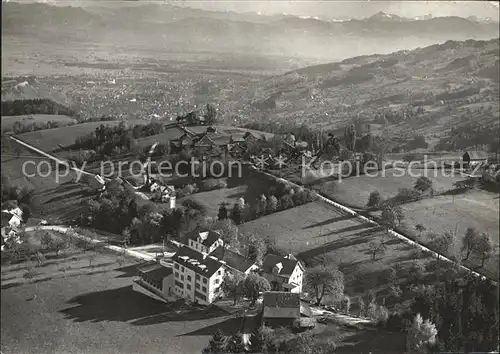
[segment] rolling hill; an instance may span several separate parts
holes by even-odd
[[[431,141],[454,126],[473,122],[498,127],[499,101],[499,39],[485,41],[451,41],[409,51],[401,51],[385,55],[379,54],[355,57],[338,62],[308,67],[263,80],[249,92],[243,100],[250,117],[265,109],[265,120],[300,123],[327,129],[342,128],[356,116],[366,123],[371,123],[373,129],[386,136],[403,137],[419,133],[425,135]]]

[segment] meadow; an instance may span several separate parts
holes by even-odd
[[[28,115],[10,116],[1,116],[1,128],[2,132],[7,131],[12,131],[15,124],[17,121],[23,125],[28,125],[35,124],[46,123],[50,121],[57,122],[60,126],[64,126],[77,121],[70,116],[62,115],[35,114]]]
[[[77,137],[89,134],[102,124],[103,125],[111,125],[109,126],[118,125],[121,121],[105,121],[101,122],[90,122],[63,127],[43,130],[20,134],[17,137],[21,140],[38,148],[48,153],[50,153],[61,148],[61,146],[66,147],[74,144]],[[145,124],[148,122],[144,120],[128,120],[126,124]]]
[[[181,308],[178,304],[164,304],[131,289],[133,278],[136,274],[136,263],[127,259],[119,263],[117,256],[98,251],[91,251],[72,253],[68,251],[67,257],[58,259],[56,263],[52,259],[39,266],[32,264],[2,266],[2,278],[1,327],[2,333],[1,350],[5,353],[75,353],[79,352],[100,353],[199,353],[219,326],[228,331],[236,331],[241,320],[229,316],[220,310],[214,309]],[[35,267],[36,275],[29,279],[23,277],[26,267]]]
[[[384,289],[387,285],[384,275],[390,268],[398,264],[404,268],[410,267],[413,262],[428,263],[429,259],[414,257],[414,248],[400,240],[389,236],[384,230],[344,214],[332,207],[322,202],[313,202],[287,210],[268,215],[253,221],[247,222],[240,226],[240,232],[259,235],[267,239],[277,247],[284,251],[295,255],[306,263],[317,262],[325,255],[340,267],[345,276],[346,293],[351,296],[358,296],[372,289]],[[386,245],[385,255],[378,255],[374,261],[369,251],[369,242],[379,243],[383,238]]]

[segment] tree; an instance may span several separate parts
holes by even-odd
[[[219,354],[224,353],[226,339],[220,329],[218,329],[210,340],[209,345],[202,350],[202,354]]]
[[[415,183],[414,188],[416,190],[422,193],[427,192],[425,191],[432,190],[433,185],[432,180],[431,180],[427,177],[423,176],[420,176]]]
[[[410,354],[414,354],[427,353],[427,344],[434,344],[436,341],[436,337],[438,333],[435,325],[427,319],[424,322],[422,316],[418,313],[415,317],[413,321],[412,325],[408,331],[406,343],[407,352]]]
[[[474,227],[469,227],[466,231],[464,238],[462,239],[462,243],[461,252],[466,254],[465,255],[464,261],[468,260],[470,256],[474,251],[476,246],[478,243],[480,235],[476,228],[472,228]]]
[[[440,260],[440,255],[444,255],[448,253],[454,241],[452,232],[446,232],[443,234],[428,233],[428,238],[430,241],[430,248],[434,250],[437,254],[438,265]]]
[[[264,278],[254,273],[250,273],[246,278],[244,282],[244,289],[247,296],[252,299],[252,304],[254,304],[258,298],[261,292],[270,291],[271,287],[268,281]]]
[[[277,198],[273,195],[271,195],[267,200],[267,212],[269,213],[273,213],[277,210],[278,206],[278,202]]]
[[[477,257],[481,259],[481,267],[485,267],[484,266],[485,261],[491,257],[494,251],[494,244],[492,239],[490,235],[486,233],[482,233],[478,239],[476,246],[474,248],[474,252]]]
[[[372,261],[375,261],[378,254],[383,254],[385,251],[385,249],[382,243],[372,242],[370,242],[368,251],[372,256]]]
[[[247,258],[251,260],[256,263],[260,263],[262,260],[267,250],[267,245],[265,241],[262,236],[253,234],[247,237],[246,245],[247,249],[246,252]]]
[[[372,193],[371,191],[366,207],[369,208],[377,208],[380,206],[382,199],[379,191],[373,191]]]
[[[41,244],[44,249],[50,249],[52,245],[52,238],[49,232],[44,232],[41,237]]]
[[[346,148],[353,152],[355,151],[356,134],[356,130],[354,124],[351,124],[346,127],[344,134],[344,138],[346,146]]]
[[[231,218],[234,222],[237,226],[238,225],[241,223],[242,219],[242,213],[243,211],[241,206],[240,203],[235,203],[233,206],[231,214]]]
[[[238,297],[238,294],[241,288],[243,282],[243,278],[239,272],[235,272],[227,271],[224,276],[222,284],[222,289],[227,296],[232,296],[234,301],[233,304],[236,305]]]
[[[219,208],[218,215],[218,220],[223,220],[228,218],[228,211],[226,205],[226,203],[222,202],[224,203],[221,203]]]
[[[280,199],[280,205],[282,210],[290,209],[290,208],[294,207],[294,204],[293,199],[291,195],[287,194],[288,195],[283,195]]]
[[[245,345],[243,341],[242,334],[239,332],[234,334],[227,338],[225,345],[225,353],[229,353],[233,354],[244,353],[245,351]]]
[[[217,222],[213,227],[213,229],[219,232],[222,240],[223,241],[223,245],[222,260],[224,260],[225,252],[226,248],[232,247],[237,248],[238,244],[238,229],[234,222],[230,219],[225,219]]]
[[[380,222],[381,225],[385,227],[386,231],[390,230],[388,229],[393,229],[396,225],[396,215],[392,206],[388,204],[385,204],[382,208],[382,212]],[[385,234],[383,234],[384,238]],[[383,239],[382,242],[383,244]]]
[[[398,205],[396,205],[392,207],[393,212],[398,223],[398,226],[400,226],[402,221],[405,219],[405,215],[403,209]]]
[[[417,224],[415,227],[415,229],[420,233],[420,237],[422,234],[426,229],[426,227],[425,226],[421,224]]]
[[[307,270],[305,276],[305,284],[309,291],[313,293],[316,299],[316,305],[319,305],[325,295],[330,295],[333,299],[340,300],[344,293],[344,275],[338,268],[330,266],[319,265]]]
[[[205,117],[207,124],[212,125],[217,123],[217,111],[215,107],[211,104],[207,104],[206,106],[206,110]]]

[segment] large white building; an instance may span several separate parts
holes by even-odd
[[[258,268],[254,263],[231,249],[225,248],[219,232],[198,228],[187,235],[188,245],[182,245],[172,257],[172,267],[160,264],[154,265],[148,264],[138,269],[140,278],[134,283],[147,289],[150,294],[169,300],[173,297],[181,298],[201,304],[209,304],[216,300],[221,293],[221,287],[226,271],[238,272],[244,275]],[[168,268],[163,270],[160,268]]]

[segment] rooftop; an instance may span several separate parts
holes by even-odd
[[[173,273],[173,272],[172,268],[168,267],[166,267],[158,263],[154,262],[148,262],[137,268],[139,272],[144,274],[149,278],[155,281],[162,281],[164,278]]]
[[[266,318],[300,318],[300,293],[280,292],[265,292],[263,296],[263,307],[264,311],[263,316]]]
[[[198,242],[199,242],[199,238],[201,240],[201,244],[207,247],[211,247],[221,236],[218,231],[209,230],[199,227],[198,227],[192,231],[187,235],[189,240],[194,240]]]
[[[222,258],[223,252],[223,248],[224,247],[220,246],[209,255],[212,255],[219,259],[223,259],[229,267],[233,268],[243,273],[247,271],[255,263],[243,256],[229,249],[225,249],[224,258]]]
[[[264,259],[262,268],[265,273],[273,273],[273,268],[280,262],[282,266],[281,272],[280,270],[279,275],[284,276],[290,276],[298,263],[299,263],[297,259],[292,255],[284,256],[280,256],[272,254],[268,254]]]
[[[187,246],[183,245],[172,258],[172,260],[193,271],[198,274],[202,275],[209,278],[219,269],[224,265],[215,257],[206,255]]]

